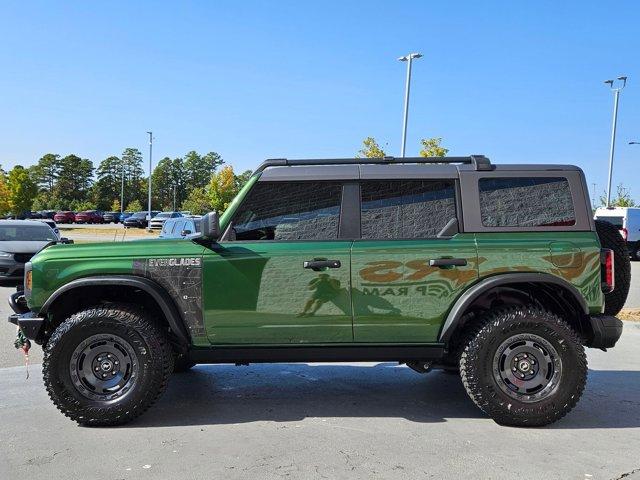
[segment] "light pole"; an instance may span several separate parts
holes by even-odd
[[[594,181],[592,184],[593,186],[593,190],[592,188],[593,194],[592,207],[595,211],[596,205],[597,187],[597,185]]]
[[[152,145],[153,139],[152,132],[148,130],[147,134],[149,135],[149,166],[148,189],[148,213],[147,230],[151,230],[150,224],[151,216],[151,187],[152,165]]]
[[[616,79],[622,82],[622,85],[614,88],[614,80],[606,80],[604,83],[609,85],[611,90],[614,92],[614,104],[611,139],[609,161],[609,165],[607,195],[606,207],[609,208],[610,204],[611,188],[615,142],[617,122],[617,116],[620,91],[626,86],[627,76],[621,76]]]
[[[174,182],[173,189],[173,212],[177,211],[176,210],[176,186]]]
[[[405,56],[399,58],[398,60],[403,62],[407,62],[407,72],[405,90],[404,110],[403,121],[403,127],[401,149],[401,157],[405,157],[406,135],[407,131],[408,115],[409,102],[412,60],[417,59],[422,57],[422,54],[418,53],[412,53]]]
[[[124,194],[125,174],[125,162],[123,157],[122,162],[122,168],[121,189],[121,218],[124,211]]]

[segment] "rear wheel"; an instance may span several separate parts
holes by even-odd
[[[614,278],[615,286],[613,291],[605,294],[605,314],[614,316],[618,314],[626,302],[630,286],[631,274],[631,269],[629,253],[626,243],[620,234],[617,227],[607,221],[595,220],[596,230],[603,248],[607,248],[612,250],[614,254]]]
[[[563,417],[575,406],[583,391],[587,376],[587,363],[584,349],[577,335],[566,322],[551,312],[531,306],[505,308],[488,314],[469,336],[460,359],[461,378],[467,392],[476,405],[499,424],[517,426],[541,426],[549,424]]]
[[[166,335],[160,327],[140,309],[125,305],[110,304],[81,311],[73,315],[56,329],[46,345],[43,366],[44,383],[51,398],[58,409],[72,420],[84,425],[116,425],[126,423],[143,413],[163,392],[173,368],[173,355]]]

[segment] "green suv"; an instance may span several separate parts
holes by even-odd
[[[25,287],[9,300],[16,314],[10,317],[28,338],[44,346],[43,376],[48,393],[59,410],[81,425],[122,425],[141,414],[164,392],[172,372],[207,363],[377,361],[398,361],[423,374],[436,367],[459,374],[469,395],[479,408],[501,425],[538,426],[553,422],[572,410],[580,397],[588,374],[584,347],[613,348],[623,329],[615,315],[628,291],[628,257],[615,227],[594,222],[583,171],[568,165],[493,165],[485,156],[468,157],[301,160],[280,159],[264,161],[221,217],[213,211],[202,218],[201,233],[181,239],[51,246],[41,251],[26,265]]]

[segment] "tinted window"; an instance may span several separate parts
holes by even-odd
[[[340,183],[332,182],[294,182],[290,183],[278,182],[258,182],[234,216],[233,225],[237,240],[313,240],[336,239],[338,235],[338,228],[342,187]]]
[[[552,226],[569,226],[575,224],[575,217],[569,183],[564,177],[519,177],[517,178],[483,178],[479,180],[480,204],[482,224],[489,227],[529,227]]]
[[[450,220],[456,217],[454,189],[454,181],[446,180],[418,180],[416,181],[373,181],[363,182],[361,186],[362,204],[361,211],[362,239],[410,238],[424,238],[435,237],[447,224]]]
[[[624,218],[622,217],[597,216],[596,216],[596,219],[604,221],[606,221],[621,229],[623,228],[624,224]]]
[[[0,241],[56,241],[57,237],[53,231],[49,226],[42,224],[44,225],[22,225],[16,226],[12,225],[6,226],[0,226]]]

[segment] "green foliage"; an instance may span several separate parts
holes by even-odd
[[[175,203],[176,207],[181,204],[185,196],[186,190],[184,168],[184,164],[181,158],[172,159],[166,157],[159,161],[152,174],[152,183],[153,203],[160,206],[165,210],[173,210],[174,200],[175,193]]]
[[[47,153],[41,157],[36,165],[32,167],[33,174],[33,178],[40,188],[49,192],[52,193],[57,182],[62,164],[59,154]]]
[[[363,145],[356,156],[358,158],[381,158],[387,155],[386,154],[385,151],[381,148],[373,137],[368,137],[363,140]]]
[[[97,180],[93,186],[92,192],[91,196],[99,209],[105,210],[109,208],[110,203],[115,199],[119,199],[121,195],[122,178],[124,172],[125,180],[127,184],[127,173],[126,169],[123,170],[124,165],[121,159],[115,156],[111,156],[101,161],[96,171]]]
[[[236,190],[239,191],[248,182],[251,177],[253,173],[253,171],[251,170],[247,170],[242,173],[238,175],[235,175],[235,180]]]
[[[9,193],[9,207],[12,212],[16,214],[31,210],[34,199],[37,193],[38,187],[31,177],[28,170],[18,164],[8,173],[7,185]]]
[[[110,211],[115,212],[120,212],[121,208],[120,200],[116,199],[111,203],[111,207]]]
[[[69,209],[75,212],[85,211],[88,210],[94,210],[98,208],[95,203],[91,201],[87,200],[74,200],[70,202]]]
[[[184,158],[184,168],[185,181],[189,188],[204,188],[209,182],[211,177],[217,169],[217,168],[225,162],[217,152],[210,152],[202,156],[194,151],[189,151]]]
[[[147,188],[142,165],[143,159],[142,154],[138,149],[132,148],[126,148],[121,155],[121,161],[123,162],[125,170],[125,204],[129,201],[138,200],[142,203],[146,202],[147,194]]]
[[[70,207],[71,203],[85,201],[89,196],[93,172],[93,165],[91,161],[87,159],[82,159],[74,154],[70,154],[61,159],[60,169],[57,180],[52,193],[61,205]]]
[[[182,210],[189,211],[195,215],[202,215],[212,210],[212,208],[209,196],[205,189],[201,187],[193,188],[186,199],[182,202],[181,207]]]
[[[10,212],[10,191],[8,186],[5,172],[0,167],[0,215],[5,215]]]
[[[442,157],[446,156],[449,150],[441,145],[442,137],[433,137],[431,138],[423,138],[420,142],[422,146],[420,153],[420,157]]]
[[[132,201],[127,205],[126,211],[132,212],[136,212],[143,211],[142,203],[138,200],[137,199]]]
[[[624,187],[622,183],[617,186],[616,196],[611,199],[610,206],[619,207],[634,207],[639,206],[631,196],[630,190]],[[600,202],[601,206],[606,206],[606,191],[600,198]]]

